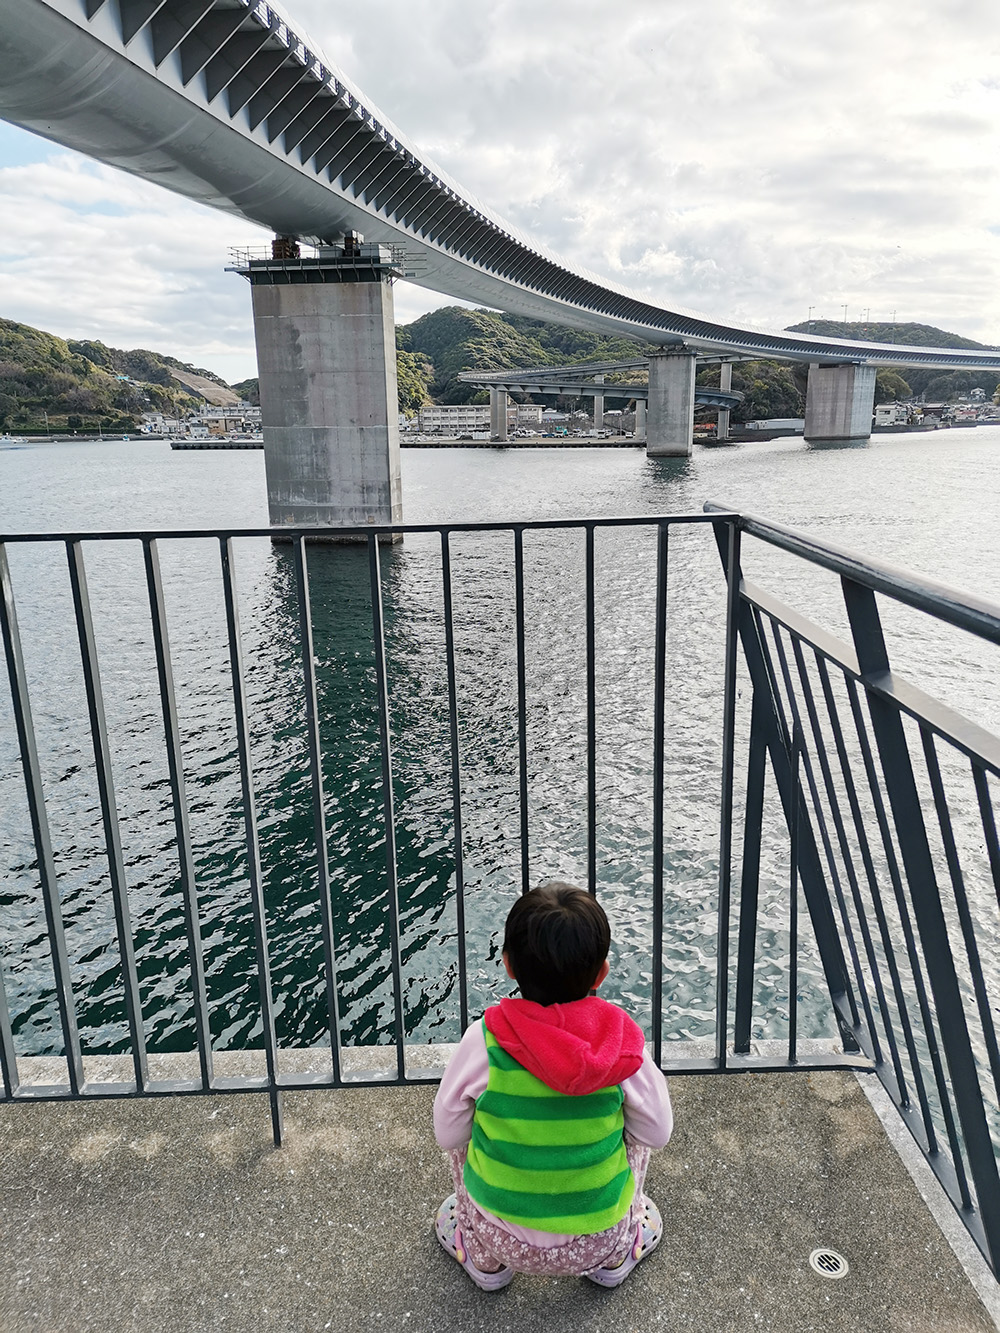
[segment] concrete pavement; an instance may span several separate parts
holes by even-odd
[[[853,1074],[837,1073],[678,1077],[671,1084],[678,1124],[672,1144],[654,1157],[647,1186],[667,1222],[663,1244],[614,1292],[581,1280],[518,1277],[501,1293],[481,1294],[433,1240],[433,1216],[450,1180],[430,1133],[431,1087],[356,1089],[285,1094],[286,1147],[272,1149],[266,1098],[250,1095],[129,1102],[21,1105],[0,1107],[0,1250],[4,1257],[0,1302],[1,1333],[205,1333],[292,1333],[459,1330],[465,1333],[635,1333],[639,1330],[780,1330],[789,1333],[983,1333],[995,1327],[925,1205]],[[835,1282],[811,1271],[807,1256],[818,1246],[831,1246],[849,1259],[850,1274]]]

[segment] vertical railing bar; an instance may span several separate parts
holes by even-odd
[[[241,788],[248,875],[257,959],[257,972],[261,1009],[262,1032],[275,1147],[280,1147],[282,1142],[280,1102],[277,1092],[277,1055],[268,935],[257,822],[249,726],[249,712],[243,668],[233,538],[224,536],[220,540],[220,550]]]
[[[13,1099],[20,1085],[20,1081],[5,984],[2,966],[0,966],[0,1080],[2,1080],[4,1100]]]
[[[791,636],[791,642],[827,799],[846,876],[880,1012],[883,1018],[882,1027],[892,1048],[894,1041],[886,1021],[885,993],[856,873],[833,775],[821,726],[812,683],[809,678],[801,642],[796,636]],[[873,1051],[876,1063],[881,1065],[883,1058],[873,1012],[869,1004],[865,1010],[871,1026]],[[834,731],[837,725],[832,714],[828,714]]]
[[[89,597],[83,549],[81,541],[67,541],[66,548],[87,702],[120,958],[126,1014],[130,1038],[132,1062],[137,1092],[144,1091],[147,1080],[147,1056],[127,886],[107,725],[103,702],[98,654]]]
[[[722,766],[720,801],[716,1000],[716,1057],[719,1070],[726,1070],[728,1060],[729,963],[730,949],[732,864],[732,828],[734,799],[735,727],[737,680],[738,618],[741,577],[741,530],[735,521],[729,521],[728,527],[726,623],[723,698]]]
[[[976,1000],[996,1096],[1000,1104],[1000,1052],[982,967],[974,923],[970,908],[933,735],[928,727],[921,725],[920,732],[925,758],[960,925],[968,956],[970,976]],[[977,777],[977,766],[972,763],[974,782]]]
[[[801,760],[826,862],[839,911],[842,929],[846,940],[867,1025],[875,1050],[877,1062],[881,1062],[881,1054],[854,933],[848,916],[841,878],[837,868],[826,820],[824,816],[810,756],[804,750]],[[800,712],[779,626],[773,618],[768,617],[777,655],[789,702],[794,726],[798,726],[802,735]],[[849,992],[849,1001],[854,1022],[860,1019],[853,994]]]
[[[767,751],[761,716],[762,705],[755,692],[751,708],[750,733],[742,856],[734,1027],[734,1052],[748,1053],[750,1048],[755,976],[755,956],[758,920],[760,864]]]
[[[395,817],[391,746],[391,734],[385,647],[381,575],[377,536],[369,534],[368,545],[372,625],[378,697],[387,887],[387,899],[390,935],[390,954],[393,990],[393,1004],[397,1075],[400,1081],[405,1080],[405,1035],[403,1007]]]
[[[918,1061],[906,1002],[870,845],[844,738],[843,729],[826,661],[815,651],[815,660],[833,730],[835,744],[874,911],[903,1032],[914,1080],[922,1085],[922,1075]],[[901,1105],[909,1106],[909,1093],[888,1006],[877,979],[876,988],[883,1014],[883,1027],[889,1049]],[[859,905],[859,918],[863,912]]]
[[[441,530],[441,545],[444,621],[449,712],[452,798],[456,889],[456,920],[459,984],[460,1022],[463,1033],[468,1025],[468,992],[465,905],[461,762],[460,734],[457,695],[457,672],[455,656],[452,577],[450,533],[446,528]]]
[[[981,766],[973,762],[972,770],[992,878],[997,899],[1000,905],[1000,847],[986,772]]]
[[[796,796],[790,837],[789,860],[789,1007],[788,1064],[797,1064],[798,996],[798,870],[801,801]],[[803,744],[801,725],[796,721],[793,730],[791,763],[793,793],[798,793],[800,780],[799,773]]]
[[[593,522],[585,526],[586,602],[586,695],[587,729],[587,889],[592,896],[597,894],[597,841],[596,832],[597,810],[596,767],[596,642],[595,619],[595,534]]]
[[[662,522],[657,525],[657,575],[655,615],[653,754],[653,868],[651,1025],[655,1060],[659,1067],[662,1059],[663,922],[664,912],[664,850],[665,675],[669,532],[668,524]]]
[[[791,790],[789,729],[774,676],[774,670],[757,606],[741,593],[738,624],[740,640],[752,689],[754,706],[758,709],[758,725],[764,739],[786,825],[790,830],[793,813],[793,795]],[[860,1048],[850,1018],[843,1010],[852,985],[827,885],[807,812],[803,809],[801,819],[800,883],[812,924],[825,979],[845,1050],[854,1051]],[[728,542],[720,524],[715,524],[713,529],[724,571],[728,574]]]
[[[989,1255],[995,1270],[1000,1263],[1000,1181],[954,959],[950,947],[937,879],[901,713],[896,706],[867,688],[869,678],[889,671],[889,661],[874,591],[843,577],[842,587],[886,788],[926,966],[954,1098]]]
[[[154,538],[143,538],[143,546],[154,648],[161,702],[169,777],[171,788],[181,888],[195,1011],[195,1024],[202,1088],[207,1091],[213,1079],[213,1060],[200,921],[179,724],[170,654],[168,630],[157,543]]]
[[[945,1100],[942,1090],[945,1085],[922,969],[911,919],[883,799],[880,783],[855,681],[845,676],[845,684],[858,737],[864,765],[898,911],[905,944],[937,1088],[941,1101]],[[939,1151],[936,1132],[915,1048],[911,1048],[911,1064],[927,1141],[927,1153],[933,1154]]]
[[[529,826],[527,760],[525,614],[524,570],[523,559],[523,530],[517,526],[514,530],[515,573],[516,650],[517,656],[517,700],[519,767],[519,796],[521,863],[521,893],[527,893],[530,887]]]
[[[31,712],[28,684],[17,621],[13,587],[4,543],[0,543],[0,622],[11,689],[12,702],[48,934],[57,1004],[64,1045],[70,1091],[73,1096],[79,1095],[85,1082],[79,1034],[57,878],[45,801],[44,789]],[[17,1081],[16,1060],[12,1065],[11,1077]]]
[[[293,543],[301,650],[302,654],[314,828],[317,857],[317,878],[326,982],[327,1017],[334,1082],[341,1082],[341,1047],[336,944],[333,916],[322,764],[322,756],[307,557],[305,539],[300,536]]]

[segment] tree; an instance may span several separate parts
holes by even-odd
[[[760,360],[737,363],[733,366],[732,389],[745,395],[743,403],[733,410],[731,419],[734,425],[753,420],[773,418],[800,418],[804,412],[804,396],[791,366],[773,361]],[[711,367],[698,374],[698,382],[708,387],[717,387],[719,382],[718,367]]]
[[[399,411],[408,414],[416,413],[419,408],[430,401],[429,386],[434,376],[434,365],[424,353],[401,350],[397,350],[396,357]]]
[[[901,374],[893,370],[881,369],[877,371],[874,400],[876,404],[903,400],[912,397],[912,390],[910,384],[903,378]]]

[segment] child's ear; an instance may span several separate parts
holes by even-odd
[[[516,977],[509,961],[508,953],[505,950],[502,955],[503,964],[509,978],[512,980],[516,981]]]
[[[608,960],[606,958],[600,968],[593,984],[592,989],[597,990],[608,975],[610,968]]]

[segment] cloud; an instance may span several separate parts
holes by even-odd
[[[709,8],[655,0],[615,7],[598,0],[498,0],[486,7],[459,0],[367,0],[363,25],[355,7],[323,0],[286,0],[287,11],[383,112],[466,188],[569,262],[640,288],[664,303],[779,327],[799,319],[871,310],[872,318],[921,319],[988,342],[1000,342],[1000,152],[1000,45],[992,7],[983,0],[914,0],[905,8],[847,0],[715,0]],[[0,198],[9,225],[0,246],[2,313],[58,332],[123,345],[147,343],[236,378],[253,370],[247,285],[224,271],[227,245],[265,240],[255,229],[7,129],[0,134]],[[396,312],[403,322],[450,299],[399,283]]]

